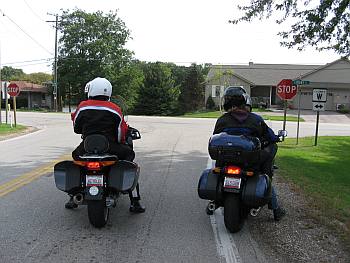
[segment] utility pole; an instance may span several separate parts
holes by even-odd
[[[55,17],[56,17],[55,21],[45,21],[48,22],[54,22],[55,24],[55,48],[54,67],[54,89],[53,93],[54,97],[54,108],[57,113],[59,106],[59,91],[57,82],[57,60],[58,42],[57,44],[58,38],[58,14],[56,14]],[[52,15],[54,14],[50,14],[48,15]]]

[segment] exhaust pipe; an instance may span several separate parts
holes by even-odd
[[[259,216],[258,215],[261,209],[261,207],[257,208],[254,208],[250,210],[250,215],[253,217]]]
[[[207,206],[206,211],[207,214],[209,215],[213,215],[214,211],[216,210],[216,206],[214,202],[212,201],[210,201]]]
[[[81,205],[83,202],[83,198],[84,200],[83,194],[79,193],[73,196],[73,202],[78,205]]]
[[[115,198],[111,197],[106,197],[106,206],[109,207],[114,207],[112,208],[116,207],[116,198],[114,197]]]

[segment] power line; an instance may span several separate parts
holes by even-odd
[[[30,10],[37,18],[43,22],[44,22],[46,21],[42,19],[31,7],[26,0],[23,0],[26,5]]]
[[[2,63],[2,65],[12,65],[26,63],[35,62],[44,61],[49,62],[49,60],[53,60],[53,58],[44,58],[42,59],[37,59],[33,60],[21,61],[14,62]]]
[[[53,55],[50,51],[43,46],[36,40],[30,35],[25,31],[13,20],[8,16],[0,9],[0,13],[2,13],[4,17],[5,16],[15,25],[26,35],[32,40],[39,46],[51,55]]]

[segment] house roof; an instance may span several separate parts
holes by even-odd
[[[20,90],[20,91],[29,92],[34,92],[47,93],[48,91],[47,87],[43,86],[44,85],[35,84],[30,82],[24,81],[11,81],[11,83],[13,83],[17,84]]]
[[[210,70],[208,74],[208,80],[215,78],[216,71],[223,71],[233,75],[242,79],[249,83],[254,85],[269,86],[274,86],[278,84],[280,80],[285,79],[295,79],[300,77],[304,75],[309,72],[314,71],[321,67],[321,65],[305,65],[283,64],[256,64],[250,62],[249,65],[213,65]]]

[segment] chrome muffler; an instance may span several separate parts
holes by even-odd
[[[84,199],[83,194],[79,193],[73,196],[73,202],[78,205],[81,205],[82,204]]]
[[[261,209],[261,207],[257,208],[254,208],[250,210],[250,215],[253,217],[259,216],[258,215]]]

